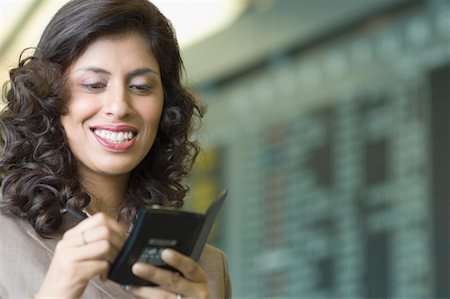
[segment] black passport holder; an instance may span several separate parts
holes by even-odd
[[[154,286],[154,284],[138,277],[133,274],[131,270],[132,265],[138,261],[152,264],[156,266],[175,271],[176,270],[165,264],[160,258],[160,251],[166,248],[171,248],[198,261],[216,217],[225,199],[227,192],[223,191],[215,201],[210,206],[205,214],[201,214],[187,211],[167,208],[154,208],[156,207],[143,208],[139,211],[133,224],[133,228],[129,235],[118,256],[111,266],[108,276],[109,279],[123,285],[144,286]]]

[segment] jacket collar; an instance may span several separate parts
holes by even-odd
[[[27,234],[41,246],[45,248],[50,255],[53,256],[57,242],[62,238],[64,232],[72,228],[80,222],[69,215],[63,215],[63,223],[60,229],[61,233],[56,234],[51,238],[43,238],[32,228],[30,224],[26,221],[26,227],[24,228]],[[107,296],[111,298],[132,298],[131,294],[123,290],[121,286],[109,280],[103,282],[97,276],[89,282],[88,286],[96,288]]]

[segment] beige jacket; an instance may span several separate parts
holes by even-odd
[[[37,292],[44,278],[52,258],[55,247],[62,234],[52,239],[41,238],[27,221],[0,213],[0,299],[31,299],[33,294]],[[202,254],[199,263],[206,273],[211,298],[231,298],[231,289],[225,256],[221,251],[207,244]],[[88,285],[81,299],[102,299],[111,298],[124,299],[133,298],[130,294],[123,290],[120,285],[110,281],[103,282],[95,277]],[[70,216],[65,216],[63,228],[64,231],[77,224]]]

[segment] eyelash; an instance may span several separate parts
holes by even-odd
[[[100,82],[97,82],[93,83],[83,84],[81,85],[89,90],[91,90],[95,91],[99,89],[105,88],[106,86],[106,84]]]
[[[129,88],[140,94],[146,94],[150,92],[152,88],[150,85],[142,84],[143,85],[137,84],[132,84],[128,86],[130,87]]]
[[[137,84],[130,84],[128,87],[136,92],[136,93],[141,94],[146,94],[150,92],[152,88],[150,85],[142,84],[143,85]],[[91,91],[97,91],[106,87],[107,85],[103,83],[99,82],[95,82],[95,83],[82,84],[83,87]]]

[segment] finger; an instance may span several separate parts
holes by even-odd
[[[63,238],[67,238],[80,233],[83,231],[99,226],[107,226],[111,228],[115,233],[126,235],[126,232],[122,226],[116,221],[107,215],[103,213],[98,213],[82,221],[77,225],[68,231],[64,234]]]
[[[99,241],[104,240],[110,241],[114,247],[118,250],[121,248],[125,240],[125,235],[119,234],[117,233],[107,226],[98,226],[81,232],[78,236],[74,234],[73,238],[81,238],[82,244],[83,245]]]
[[[190,258],[174,250],[170,249],[164,249],[161,254],[161,257],[164,262],[169,265],[181,272],[186,279],[196,282],[201,282],[206,281],[206,277],[204,272],[198,264]]]
[[[76,247],[66,248],[64,252],[65,257],[69,260],[75,261],[75,262],[91,260],[105,260],[110,262],[114,260],[117,255],[119,250],[114,247],[111,243],[105,240],[94,242],[80,247]]]
[[[120,236],[116,234],[111,232],[108,228],[104,226],[100,226],[89,230],[82,231],[69,237],[63,238],[58,244],[58,248],[71,248],[75,247],[80,248],[84,246],[102,241],[110,242],[116,251],[120,250],[124,242],[125,236]]]
[[[83,246],[89,243],[101,240],[109,240],[119,250],[122,246],[126,237],[126,232],[117,222],[106,215],[101,213],[99,213],[94,216],[85,220],[72,229],[66,232],[62,241],[67,241],[64,245],[68,247],[75,246]]]
[[[101,224],[105,221],[102,216],[102,214],[106,217],[103,213],[98,213],[93,216],[87,218],[83,220],[71,229],[67,230],[63,236],[63,238],[68,238],[80,233],[85,230],[95,227]]]
[[[137,263],[132,266],[132,271],[135,275],[152,282],[160,286],[160,288],[176,294],[182,294],[187,297],[204,297],[203,295],[207,293],[206,281],[199,283],[190,281],[186,279],[180,274],[176,272],[159,268],[149,264],[141,263]]]

